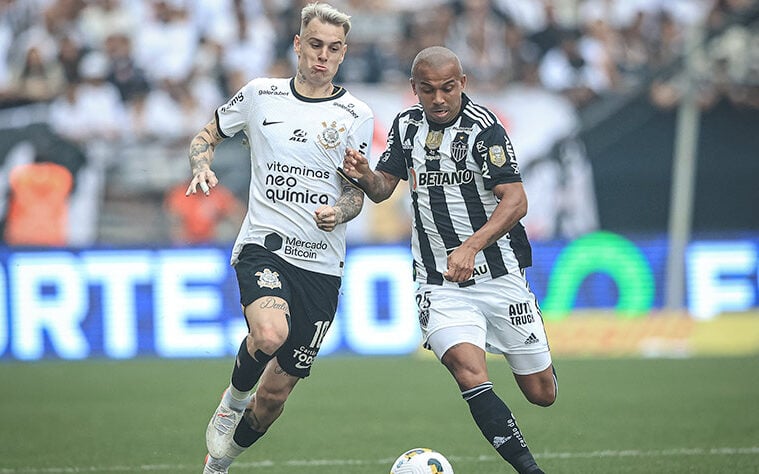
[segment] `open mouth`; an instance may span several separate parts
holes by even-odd
[[[431,111],[432,115],[436,117],[443,118],[447,116],[448,114],[448,110],[443,110],[437,109]]]

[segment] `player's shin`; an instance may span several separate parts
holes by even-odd
[[[238,424],[233,437],[232,447],[228,450],[228,454],[234,454],[235,457],[253,444],[266,433],[265,431],[261,432],[254,429],[250,424],[245,415],[239,424]]]
[[[230,406],[235,410],[240,411],[244,410],[248,403],[253,390],[266,366],[273,356],[265,353],[259,350],[252,356],[247,349],[247,338],[244,338],[239,349],[232,372],[230,390],[228,390]]]
[[[491,382],[486,382],[476,387],[462,392],[462,396],[468,403],[473,418],[483,435],[494,447],[498,453],[520,473],[542,473],[530,451],[523,437],[509,408],[493,391]]]

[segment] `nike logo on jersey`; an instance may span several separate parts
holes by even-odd
[[[265,126],[271,125],[274,124],[279,124],[284,122],[282,121],[267,121],[266,117],[263,121],[262,125]]]

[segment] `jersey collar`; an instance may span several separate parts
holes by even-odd
[[[292,77],[289,82],[291,91],[294,96],[301,101],[314,103],[315,102],[321,102],[330,101],[338,98],[343,96],[347,92],[346,89],[341,86],[333,85],[332,95],[321,98],[313,98],[304,96],[297,92],[295,85],[295,79],[296,78]]]

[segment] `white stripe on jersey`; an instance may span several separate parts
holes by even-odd
[[[299,268],[341,277],[345,253],[345,224],[339,225],[330,233],[316,228],[313,212],[322,205],[334,205],[342,190],[342,181],[335,171],[342,163],[346,147],[357,149],[369,157],[373,130],[373,115],[368,106],[341,88],[331,98],[313,99],[301,96],[294,90],[292,79],[257,78],[247,84],[216,112],[219,129],[226,137],[241,131],[246,134],[250,145],[251,173],[248,211],[233,248],[231,263],[235,263],[244,244],[252,243],[264,246]]]

